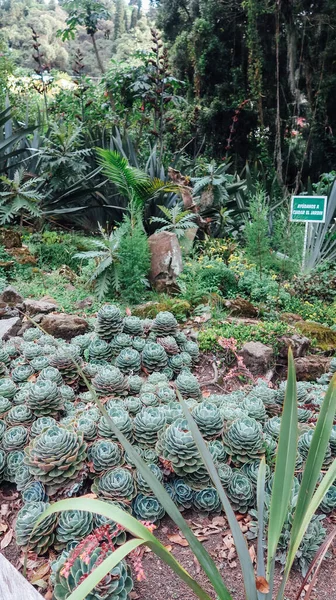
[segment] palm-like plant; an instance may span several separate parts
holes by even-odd
[[[119,255],[118,253],[121,240],[125,232],[125,225],[123,224],[109,234],[106,233],[100,224],[98,225],[101,236],[101,240],[95,239],[91,240],[91,245],[95,246],[97,250],[90,250],[75,254],[73,257],[82,260],[94,259],[96,262],[96,266],[88,282],[94,282],[99,301],[105,296],[110,288],[119,291],[119,279],[118,275],[119,263]]]
[[[178,239],[182,238],[185,234],[187,229],[197,228],[197,225],[195,221],[195,215],[189,210],[183,210],[181,204],[177,203],[171,209],[161,205],[159,207],[165,217],[152,217],[151,222],[159,223],[163,225],[156,231],[169,231],[175,233]]]
[[[160,195],[165,193],[178,192],[180,188],[176,185],[171,183],[166,183],[160,179],[151,177],[143,171],[130,165],[127,159],[116,151],[105,150],[98,148],[97,151],[99,162],[102,168],[103,173],[108,177],[117,188],[120,195],[124,196],[128,201],[131,212],[139,209],[143,209],[146,204]]]
[[[3,224],[7,223],[14,219],[20,213],[20,223],[22,226],[22,222],[25,212],[35,217],[41,216],[41,210],[39,204],[42,200],[42,196],[37,190],[37,186],[42,180],[39,178],[28,178],[23,169],[16,170],[12,180],[5,176],[0,176],[0,180],[2,184],[3,189],[0,193],[0,223]]]

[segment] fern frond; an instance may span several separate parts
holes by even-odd
[[[92,250],[94,251],[86,251],[74,254],[71,258],[83,260],[84,259],[93,259],[106,257],[107,253],[106,251],[98,251]]]
[[[107,294],[109,290],[111,283],[111,278],[110,273],[106,269],[100,276],[100,277],[96,279],[95,286],[95,288],[99,301],[103,300],[104,298]]]

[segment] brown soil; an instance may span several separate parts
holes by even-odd
[[[151,552],[146,552],[143,559],[143,565],[147,580],[135,584],[134,600],[185,600],[195,600],[196,596],[168,567]],[[223,535],[227,534],[227,530],[208,537],[210,538],[202,543],[215,560],[226,585],[235,600],[246,600],[241,571],[235,559],[230,564],[228,560],[220,558],[221,550],[223,546]],[[215,594],[206,577],[201,570],[191,551],[188,547],[182,547],[171,542],[168,537],[173,533],[178,533],[178,529],[169,518],[165,518],[156,535],[165,546],[172,546],[172,552],[174,556],[190,574],[209,593],[210,597],[215,599]],[[336,539],[330,551],[330,558],[324,560],[322,567],[319,573],[317,584],[311,600],[336,600]],[[286,600],[294,600],[302,582],[302,578],[299,572],[294,571],[286,588]],[[189,523],[196,519],[198,523],[207,524],[210,520],[190,512],[187,519]],[[326,519],[328,531],[334,527],[330,519]],[[276,580],[280,581],[280,571],[278,571]]]

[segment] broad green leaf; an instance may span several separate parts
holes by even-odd
[[[331,381],[321,407],[319,417],[316,425],[306,461],[299,493],[291,531],[291,539],[295,540],[304,518],[308,506],[314,493],[322,467],[333,425],[336,409],[336,373]]]
[[[291,534],[291,544],[288,555],[285,570],[285,577],[288,577],[288,575],[294,562],[295,556],[303,537],[314,514],[318,508],[324,496],[329,488],[335,480],[336,476],[336,458],[329,468],[318,487],[309,504],[304,515],[300,526],[295,537],[295,539]]]
[[[117,522],[133,535],[137,537],[138,545],[145,543],[163,560],[171,567],[174,571],[195,593],[201,600],[212,600],[209,596],[178,562],[173,556],[155,537],[145,526],[132,516],[118,507],[102,501],[88,498],[76,498],[69,500],[62,500],[51,505],[47,509],[39,518],[34,526],[34,530],[43,519],[52,514],[65,510],[81,510],[102,515]],[[78,600],[83,597],[79,596],[75,598]]]
[[[246,596],[246,600],[257,600],[257,592],[255,582],[255,576],[252,562],[248,550],[247,544],[226,494],[223,488],[211,455],[197,426],[189,411],[187,406],[178,390],[176,392],[183,409],[184,414],[188,422],[192,435],[201,455],[208,472],[217,490],[229,523],[230,528],[233,536],[243,575]],[[225,596],[224,598],[231,596]]]
[[[131,552],[144,543],[144,541],[140,539],[133,539],[128,541],[117,549],[100,564],[93,571],[76,589],[68,598],[67,600],[85,600],[88,595],[99,582],[126,556]]]
[[[257,487],[257,500],[258,522],[257,556],[257,574],[260,576],[265,577],[264,549],[264,516],[265,494],[266,465],[264,456],[260,463],[258,472]],[[258,599],[260,595],[258,592]]]
[[[272,490],[268,531],[268,546],[267,577],[269,577],[272,561],[274,560],[279,540],[284,523],[287,517],[295,469],[297,447],[298,429],[298,422],[297,399],[295,367],[292,351],[289,349],[288,358],[288,373],[285,398],[282,416],[274,477]]]

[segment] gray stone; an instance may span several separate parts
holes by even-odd
[[[41,327],[49,334],[57,338],[62,338],[68,340],[78,335],[81,335],[87,332],[89,328],[88,322],[84,319],[75,315],[71,315],[64,313],[52,313],[43,317],[41,323]]]
[[[304,357],[298,358],[294,360],[296,369],[296,376],[298,381],[314,381],[330,370],[330,363],[331,359],[325,356],[313,355]]]
[[[288,349],[290,348],[292,349],[294,358],[299,358],[305,356],[311,344],[311,340],[304,336],[298,334],[294,334],[290,336],[283,335],[279,340],[279,356],[282,358],[287,358],[288,354]]]
[[[20,304],[23,303],[23,296],[12,286],[7,286],[0,295],[0,302],[3,302],[12,305]]]
[[[24,304],[25,310],[29,316],[35,315],[40,313],[47,314],[58,309],[57,305],[51,302],[43,300],[37,300],[26,298]]]
[[[17,335],[18,332],[22,324],[21,318],[17,317],[11,317],[13,318],[4,319],[0,320],[0,339],[2,340],[6,340],[10,337]]]
[[[164,231],[151,235],[148,239],[151,255],[151,265],[149,277],[152,287],[160,292],[171,292],[177,290],[177,277],[181,274],[183,267],[181,249],[177,237],[174,233]]]
[[[239,353],[242,357],[245,365],[250,370],[252,374],[257,375],[262,375],[266,374],[272,361],[274,353],[272,348],[259,342],[246,342]]]

